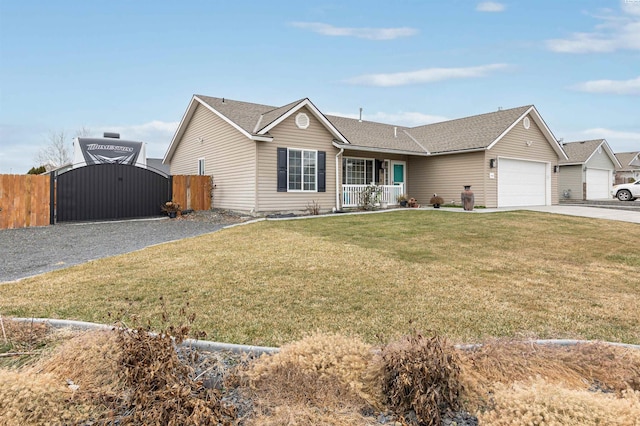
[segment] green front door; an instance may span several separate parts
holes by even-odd
[[[393,164],[393,183],[396,185],[403,183],[404,183],[404,166],[405,165],[397,163]]]

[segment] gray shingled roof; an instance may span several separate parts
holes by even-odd
[[[350,146],[368,149],[379,149],[421,153],[439,153],[486,148],[492,143],[510,126],[532,106],[528,105],[520,107],[411,128],[336,116],[325,116],[338,131],[350,142]],[[254,134],[272,123],[304,99],[298,100],[281,107],[276,107],[213,97],[197,95],[196,96],[250,134]]]
[[[273,122],[279,118],[295,106],[304,101],[304,97],[303,99],[297,100],[286,105],[282,107],[274,109],[266,113],[264,113],[262,117],[258,126],[257,132],[263,129]]]
[[[254,134],[254,129],[261,115],[278,108],[276,107],[245,102],[238,101],[222,98],[218,98],[200,95],[195,95],[207,104],[236,124],[250,134]]]
[[[411,128],[410,133],[432,153],[479,149],[486,148],[490,145],[521,116],[532,106],[530,105],[488,113]]]
[[[595,151],[604,141],[603,139],[598,139],[594,140],[580,141],[563,143],[562,146],[568,158],[567,160],[561,159],[558,164],[566,164],[583,163],[587,161]]]
[[[425,149],[404,132],[409,128],[379,123],[336,116],[326,115],[325,117],[331,122],[350,143],[344,147],[355,146],[382,149],[426,153]]]
[[[636,151],[637,152],[632,152],[616,153],[615,155],[622,167],[616,167],[616,170],[622,171],[623,170],[631,170],[640,168],[640,162],[639,155],[640,157],[640,152]],[[637,163],[637,165],[632,163],[632,162]]]

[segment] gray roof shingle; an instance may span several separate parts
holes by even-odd
[[[487,148],[510,126],[532,106],[525,106],[436,123],[413,128],[329,115],[325,116],[338,131],[350,142],[350,146],[371,149],[391,150],[415,153],[440,153]],[[255,134],[266,127],[305,99],[298,100],[281,107],[277,107],[199,95],[194,95],[250,134]]]
[[[340,132],[350,143],[344,147],[355,146],[391,150],[426,153],[426,150],[404,132],[409,128],[379,123],[336,116],[326,115],[326,117]]]
[[[200,95],[194,95],[197,97],[246,131],[250,134],[254,134],[254,129],[261,115],[278,108],[276,107],[245,102],[232,100],[224,98],[218,98]]]
[[[580,141],[563,143],[562,146],[568,158],[567,160],[561,159],[558,164],[585,163],[594,152],[604,141],[603,139],[597,139],[595,140]]]
[[[411,128],[410,133],[418,140],[432,153],[436,153],[477,149],[487,148],[510,126],[532,106],[528,105],[515,108],[503,110],[457,119]]]
[[[627,170],[636,170],[640,168],[640,152],[636,151],[634,152],[615,153],[615,155],[622,167],[616,167],[616,170],[620,171]]]

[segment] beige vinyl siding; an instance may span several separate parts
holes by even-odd
[[[205,107],[198,105],[193,114],[171,160],[170,170],[173,175],[179,174],[194,175],[198,173],[198,158],[205,158],[205,174],[213,176],[214,189],[212,207],[217,208],[245,211],[250,211],[255,207],[255,142],[249,139]]]
[[[490,150],[486,151],[486,157],[483,163],[486,191],[486,207],[497,207],[497,184],[499,177],[499,160],[497,168],[493,169],[489,169],[489,159],[503,157],[518,160],[529,160],[549,163],[551,171],[551,204],[558,204],[558,173],[553,173],[553,167],[558,164],[558,156],[535,122],[533,118],[529,116],[530,120],[530,129],[525,129],[521,120],[500,140]],[[495,179],[489,179],[489,172],[495,172]],[[531,142],[529,146],[526,142]]]
[[[257,146],[258,168],[257,185],[258,191],[257,212],[281,212],[285,211],[300,212],[306,210],[307,206],[315,201],[319,204],[323,212],[331,210],[336,204],[336,197],[335,186],[336,182],[335,165],[335,156],[340,151],[332,145],[333,135],[314,116],[306,107],[296,112],[272,129],[269,134],[274,138],[272,142],[258,142]],[[326,192],[277,192],[277,151],[278,147],[322,151],[326,151]],[[306,113],[310,121],[309,126],[305,129],[298,128],[295,123],[295,117],[300,112]]]
[[[589,168],[592,168],[605,170],[609,170],[613,171],[615,169],[615,165],[607,154],[604,148],[603,148],[601,153],[595,152],[585,165]]]
[[[583,169],[583,165],[568,165],[560,167],[558,188],[559,192],[559,199],[563,199],[563,192],[566,190],[571,190],[570,199],[577,200],[583,200],[583,178],[584,174]]]
[[[410,188],[407,195],[416,198],[420,204],[428,204],[430,198],[435,193],[442,197],[447,204],[453,201],[459,205],[461,193],[466,185],[471,185],[471,189],[475,195],[475,204],[485,206],[483,172],[484,152],[456,154],[428,157],[411,157],[408,178]]]

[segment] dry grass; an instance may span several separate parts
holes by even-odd
[[[176,312],[187,302],[199,315],[193,330],[207,332],[207,339],[238,343],[277,346],[294,341],[315,330],[359,335],[369,343],[398,337],[408,331],[411,320],[417,329],[436,330],[455,342],[479,341],[492,337],[581,338],[640,343],[640,287],[638,279],[640,256],[635,249],[640,238],[640,227],[632,224],[520,211],[488,214],[456,214],[413,209],[382,214],[330,217],[310,220],[261,222],[101,260],[0,286],[0,312],[6,315],[63,318],[105,322],[108,312],[134,312],[157,329],[161,310],[160,295],[168,301],[167,312]]]
[[[338,335],[325,335],[316,333],[301,340],[283,346],[280,352],[274,355],[264,355],[239,372],[234,381],[241,383],[245,393],[254,401],[254,412],[246,424],[251,425],[359,425],[370,424],[371,420],[358,413],[370,409],[371,403],[378,404],[381,398],[380,390],[376,387],[378,378],[371,373],[373,356],[372,347],[357,338],[350,338]]]
[[[497,426],[518,424],[525,425],[591,426],[605,425],[612,426],[637,426],[640,422],[640,392],[627,391],[620,397],[610,394],[596,393],[583,390],[568,389],[557,384],[551,384],[543,379],[538,378],[524,383],[517,383],[509,386],[498,385],[493,396],[494,402],[492,409],[478,416],[481,424],[488,424]]]
[[[411,401],[436,400],[453,389],[461,389],[460,407],[478,414],[482,424],[635,425],[640,417],[640,351],[591,343],[569,347],[541,346],[518,341],[493,340],[472,351],[455,350],[436,337],[425,338],[416,333],[389,344],[378,350],[356,337],[317,333],[284,346],[278,354],[254,359],[244,358],[233,367],[230,363],[223,375],[224,390],[204,389],[200,380],[194,380],[189,359],[178,360],[169,336],[150,336],[139,329],[110,332],[44,333],[39,341],[48,343],[31,362],[10,368],[0,368],[0,423],[9,425],[64,424],[155,424],[320,425],[375,425],[377,416],[383,412],[390,421],[390,410],[397,411],[397,396],[409,402],[394,419],[405,425],[440,424],[435,414],[421,418],[418,405],[411,407]],[[236,422],[234,405],[220,406],[222,395],[247,407]],[[436,371],[443,368],[454,374],[443,375]],[[439,405],[440,415],[448,407]],[[414,415],[405,416],[407,410],[414,411]],[[13,333],[15,344],[22,343]],[[398,386],[387,386],[396,380]]]

